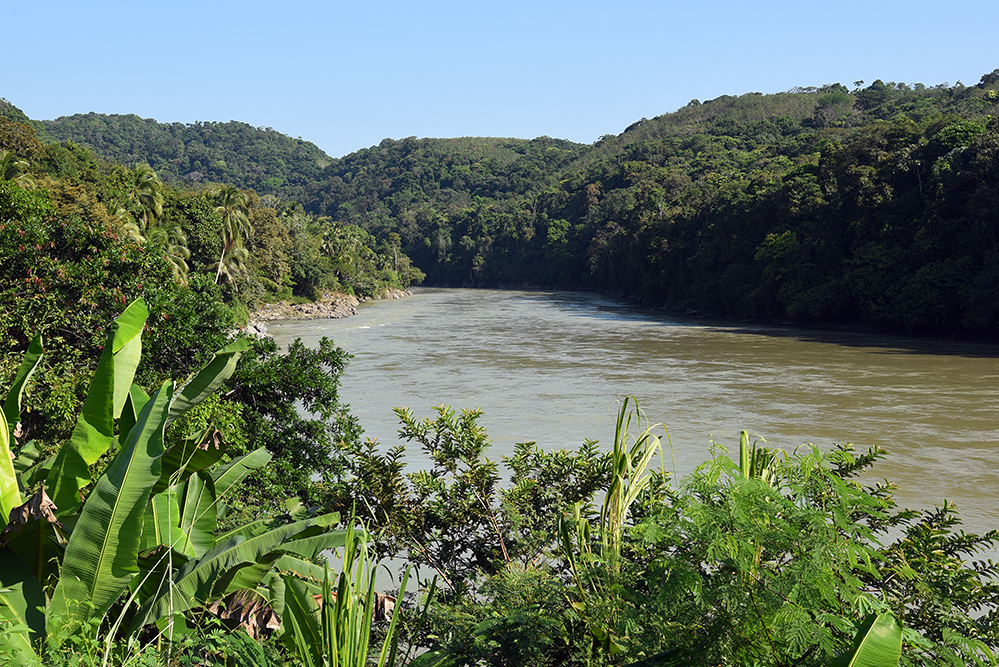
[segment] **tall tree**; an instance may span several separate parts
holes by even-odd
[[[223,248],[220,257],[215,281],[217,285],[221,275],[226,268],[225,263],[227,256],[234,257],[232,250],[236,248],[243,248],[244,240],[251,235],[253,231],[249,218],[245,193],[230,185],[224,185],[213,191],[210,195],[210,199],[222,219]],[[227,276],[232,274],[226,269]]]
[[[137,222],[141,219],[141,229],[144,231],[162,215],[164,198],[163,185],[152,168],[147,164],[142,163],[135,166],[128,174],[127,190],[126,194],[127,204],[133,215],[137,214]]]

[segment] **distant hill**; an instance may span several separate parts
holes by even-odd
[[[526,196],[550,184],[569,165],[590,150],[590,146],[547,137],[531,139],[469,137],[445,139],[411,137],[399,140],[384,139],[378,146],[361,150],[331,162],[300,200],[306,210],[364,227],[373,233],[386,232],[400,224],[411,228],[422,224],[416,219],[420,211],[455,211],[482,200],[506,201]]]
[[[221,182],[286,199],[298,199],[308,184],[318,179],[332,159],[313,143],[290,137],[270,128],[257,128],[241,122],[162,123],[132,115],[110,115],[87,113],[37,123],[48,137],[57,141],[69,140],[92,149],[99,155],[128,166],[144,162],[149,164],[164,182],[195,184],[203,182]]]
[[[29,124],[32,122],[27,115],[21,110],[5,99],[0,98],[0,116],[12,120],[23,123]]]

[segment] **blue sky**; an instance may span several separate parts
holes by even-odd
[[[241,121],[312,141],[335,157],[377,144],[382,138],[482,136],[530,138],[546,135],[590,144],[603,134],[616,134],[638,119],[671,112],[695,98],[703,101],[727,94],[782,92],[791,87],[881,80],[911,83],[971,85],[999,66],[999,4],[993,0],[937,2],[922,1],[734,2],[727,0],[506,1],[501,3],[438,1],[215,1],[158,3],[1,0],[6,65],[0,73],[0,95],[36,120],[87,112],[133,114],[163,122]]]

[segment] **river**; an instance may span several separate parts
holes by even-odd
[[[634,395],[650,420],[667,425],[675,461],[666,462],[681,477],[706,458],[712,439],[737,455],[740,429],[788,451],[808,442],[824,447],[851,441],[860,451],[877,443],[893,455],[875,467],[874,477],[899,483],[901,505],[930,508],[945,499],[957,503],[967,531],[980,532],[999,526],[999,504],[995,503],[999,467],[999,346],[702,320],[655,312],[592,293],[420,288],[410,298],[361,304],[358,315],[344,319],[270,323],[269,331],[283,348],[296,337],[313,346],[325,335],[355,356],[342,379],[341,394],[370,437],[386,446],[398,444],[394,406],[409,406],[420,418],[433,416],[432,406],[443,403],[459,408],[482,408],[482,423],[493,442],[489,457],[497,461],[518,442],[533,441],[548,449],[577,448],[586,437],[611,446],[618,401]],[[414,469],[426,463],[416,450],[406,459]]]

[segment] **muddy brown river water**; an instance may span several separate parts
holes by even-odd
[[[874,469],[874,476],[898,482],[902,505],[931,508],[946,498],[959,506],[967,531],[981,532],[999,525],[999,346],[720,322],[670,316],[590,293],[426,288],[405,299],[362,304],[358,315],[345,319],[271,323],[268,329],[282,347],[297,337],[312,346],[325,335],[355,356],[342,380],[341,394],[370,437],[386,445],[398,443],[394,406],[409,406],[420,418],[433,416],[432,406],[445,403],[457,408],[482,408],[493,460],[511,452],[516,442],[534,441],[548,449],[575,448],[587,437],[610,446],[619,399],[635,395],[650,420],[666,424],[672,442],[677,475],[681,476],[706,458],[712,439],[737,454],[740,429],[789,451],[807,442],[824,447],[852,441],[860,450],[878,444],[893,454]],[[407,459],[414,468],[426,463],[415,449]]]

